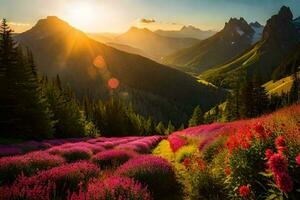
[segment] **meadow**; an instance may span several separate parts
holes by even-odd
[[[295,105],[258,118],[227,123],[217,123],[194,127],[172,133],[168,137],[158,136],[137,137],[64,139],[48,140],[37,142],[27,142],[16,145],[1,145],[2,158],[0,160],[0,199],[95,199],[99,200],[106,199],[129,199],[133,200],[152,199],[298,199],[300,184],[300,105]]]

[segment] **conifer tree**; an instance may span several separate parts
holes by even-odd
[[[298,76],[296,69],[293,75],[293,82],[289,95],[289,103],[292,104],[298,101],[299,101],[300,97],[300,80]]]
[[[164,135],[165,129],[163,122],[159,122],[156,127],[155,129],[156,133],[160,135]]]
[[[204,123],[204,114],[201,109],[200,106],[196,106],[193,112],[191,119],[189,121],[189,127],[191,127],[199,125]]]
[[[11,35],[12,31],[7,24],[6,20],[4,19],[1,24],[0,33],[1,42],[0,49],[0,58],[1,62],[0,66],[1,88],[1,112],[0,126],[2,130],[0,131],[4,136],[30,139],[39,138],[47,138],[52,137],[54,123],[51,119],[52,114],[49,110],[46,99],[42,95],[35,66],[32,57],[29,53],[26,57],[20,47],[14,43]]]
[[[165,135],[169,135],[175,131],[175,127],[170,120],[168,123],[167,129],[166,127],[165,131]]]

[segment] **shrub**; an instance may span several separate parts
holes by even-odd
[[[103,180],[105,181],[100,181],[98,180],[88,185],[87,191],[78,195],[79,199],[76,194],[72,197],[75,199],[96,200],[149,200],[151,199],[150,194],[147,189],[143,187],[140,183],[136,182],[132,179],[131,179],[124,177],[110,177],[110,178]]]
[[[170,142],[170,146],[171,146],[173,152],[175,152],[183,146],[189,143],[184,139],[184,136],[180,135],[178,135],[180,134],[176,132],[172,134],[168,137],[168,141]]]
[[[26,176],[30,176],[34,174],[39,170],[44,170],[61,165],[63,162],[64,164],[64,159],[58,156],[54,155],[50,155],[46,152],[41,151],[37,151],[20,156],[8,157],[4,157],[0,159],[0,184],[7,183],[12,183],[17,177],[23,173]]]
[[[98,167],[93,164],[85,162],[80,162],[72,164],[68,164],[53,168],[49,170],[39,172],[37,175],[28,178],[23,176],[18,179],[11,187],[4,187],[0,189],[0,196],[4,196],[8,199],[24,199],[28,200],[35,199],[65,199],[70,194],[74,192],[78,192],[80,188],[86,188],[88,181],[94,178],[99,176],[100,171],[99,171]]]
[[[152,194],[155,199],[173,199],[180,196],[181,189],[177,181],[174,170],[170,163],[163,158],[154,156],[146,155],[147,156],[142,156],[134,158],[130,160],[126,163],[119,167],[116,172],[117,174],[131,178],[133,178],[143,184],[147,185]]]
[[[123,150],[107,150],[102,152],[101,152],[93,156],[92,159],[93,163],[97,164],[98,165],[102,168],[114,168],[119,166],[126,162],[130,159],[138,155],[135,152]]]
[[[207,168],[205,168],[207,169],[194,171],[190,173],[191,185],[191,192],[189,196],[189,199],[193,200],[204,199],[216,199],[214,200],[221,199],[229,199],[226,195],[226,191],[223,182],[223,180],[219,177],[215,175]]]
[[[176,161],[182,163],[185,158],[189,158],[197,151],[197,147],[193,145],[187,145],[189,146],[184,146],[177,151],[175,157],[176,155]]]
[[[87,160],[91,158],[92,154],[93,154],[91,150],[85,147],[70,147],[72,148],[63,149],[61,152],[61,156],[66,159],[67,162],[75,162],[81,160]]]

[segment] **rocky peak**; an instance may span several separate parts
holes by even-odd
[[[256,21],[257,22],[252,22],[249,24],[250,26],[255,28],[259,28],[263,27],[260,23]]]
[[[190,32],[193,31],[202,31],[200,29],[195,27],[191,25],[187,25],[189,26],[183,26],[180,31]]]
[[[263,38],[273,40],[271,39],[278,40],[291,40],[297,37],[298,34],[295,26],[292,22],[293,18],[293,15],[289,7],[283,6],[278,13],[279,14],[274,15],[268,20],[264,30],[263,33]]]
[[[227,33],[231,34],[236,32],[241,35],[252,35],[254,32],[252,28],[249,25],[245,19],[241,17],[240,19],[235,18],[231,18],[226,24],[225,22],[225,26],[223,30]]]

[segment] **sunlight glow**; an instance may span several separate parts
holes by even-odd
[[[69,23],[76,27],[81,28],[88,26],[93,23],[96,17],[97,19],[96,12],[96,11],[91,4],[83,2],[78,2],[70,4],[66,7],[66,15],[65,17]]]

